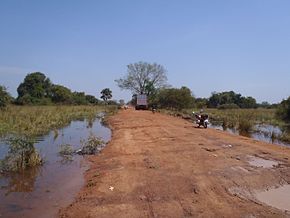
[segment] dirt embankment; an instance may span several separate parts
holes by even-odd
[[[286,217],[290,215],[285,212],[261,203],[254,197],[254,190],[263,190],[276,185],[282,185],[290,182],[290,149],[283,147],[269,144],[211,129],[194,128],[193,124],[181,119],[147,111],[125,110],[110,118],[109,122],[113,129],[113,139],[100,155],[90,157],[91,167],[86,174],[86,185],[79,194],[74,203],[60,211],[60,217],[176,217]],[[257,157],[274,160],[280,163],[272,168],[255,167],[248,162],[251,157]]]

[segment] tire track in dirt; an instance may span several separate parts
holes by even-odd
[[[272,145],[233,135],[212,129],[195,129],[192,124],[181,119],[147,111],[125,110],[108,119],[113,131],[113,139],[100,155],[88,157],[91,162],[91,167],[85,175],[86,180],[91,186],[86,185],[79,194],[74,203],[60,211],[60,217],[288,217],[289,213],[270,207],[259,202],[253,197],[252,192],[257,189],[262,189],[279,184],[290,183],[289,159],[290,153],[288,148]],[[282,165],[269,169],[257,168],[250,165],[247,160],[248,155],[254,155],[274,160],[280,161]],[[114,189],[110,190],[111,185]]]

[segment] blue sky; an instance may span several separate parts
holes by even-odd
[[[286,0],[174,0],[96,0],[92,1],[54,0],[47,1],[43,0],[0,0],[0,84],[7,86],[10,92],[15,96],[17,87],[27,73],[38,71],[45,73],[54,83],[65,85],[73,90],[85,92],[99,97],[99,92],[106,87],[112,88],[114,99],[129,99],[131,94],[118,88],[114,81],[126,74],[126,64],[142,61],[159,63],[167,69],[168,81],[173,87],[188,86],[197,97],[209,97],[212,91],[227,91],[232,90],[246,96],[253,96],[259,101],[279,102],[290,95],[290,1]]]

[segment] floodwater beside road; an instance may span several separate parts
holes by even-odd
[[[72,145],[74,149],[80,148],[80,140],[85,140],[91,134],[100,137],[107,143],[111,137],[111,131],[102,125],[99,118],[94,120],[83,120],[73,121],[66,127],[56,131],[52,131],[46,136],[38,138],[38,141],[35,146],[45,161],[44,165],[26,170],[23,172],[0,175],[0,217],[52,217],[57,215],[59,208],[66,206],[73,200],[76,194],[84,184],[83,174],[88,168],[88,164],[82,156],[77,155],[73,156],[71,160],[59,156],[60,144],[68,144]],[[2,159],[5,155],[8,145],[2,142],[0,153]]]
[[[223,128],[221,124],[215,123],[208,126],[211,128],[219,130],[228,132],[232,134],[240,135],[258,140],[259,141],[268,142],[266,143],[276,144],[284,146],[289,146],[290,148],[290,144],[282,141],[276,138],[276,137],[281,135],[283,132],[279,127],[267,124],[263,124],[255,125],[253,126],[253,130],[247,133],[240,132],[240,131],[234,128]]]

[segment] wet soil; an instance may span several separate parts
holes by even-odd
[[[193,124],[181,119],[147,111],[124,110],[109,119],[109,123],[113,131],[113,139],[99,156],[88,157],[92,167],[85,173],[86,184],[73,203],[59,212],[59,217],[213,217],[290,217],[289,212],[259,200],[256,195],[256,190],[263,191],[275,186],[279,187],[290,183],[290,148],[271,144],[213,129],[194,128]],[[249,157],[255,157],[258,161],[265,160],[273,161],[270,167],[263,167],[264,161],[258,166],[251,164]]]

